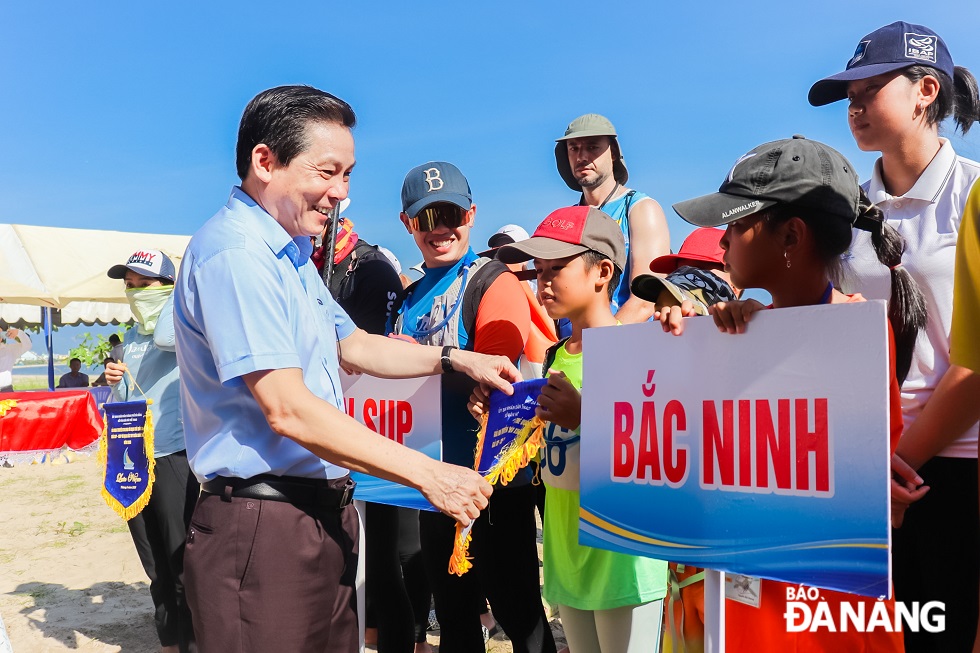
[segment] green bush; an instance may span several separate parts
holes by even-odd
[[[112,346],[109,342],[108,337],[100,334],[96,335],[86,332],[83,336],[80,344],[69,351],[68,358],[79,358],[84,367],[93,367],[101,365],[106,357],[109,356]],[[125,335],[125,328],[118,332],[120,339]]]

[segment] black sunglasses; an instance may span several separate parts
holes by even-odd
[[[429,232],[435,229],[440,223],[450,229],[456,229],[464,223],[467,212],[456,205],[445,203],[436,203],[421,210],[411,222],[414,231]]]

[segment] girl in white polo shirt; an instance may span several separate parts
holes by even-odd
[[[903,525],[894,532],[893,567],[897,599],[907,602],[943,601],[947,615],[944,633],[905,633],[906,651],[970,651],[977,625],[980,531],[977,490],[977,452],[978,426],[969,415],[969,402],[958,401],[972,372],[949,362],[955,246],[961,221],[980,219],[980,215],[963,215],[967,197],[980,178],[980,164],[957,156],[948,140],[939,137],[939,125],[951,115],[964,135],[980,117],[980,99],[975,78],[965,68],[955,67],[944,41],[928,27],[897,22],[874,31],[861,40],[845,71],[817,82],[809,91],[809,102],[815,106],[848,99],[848,124],[860,150],[881,152],[865,190],[908,244],[901,261],[926,296],[928,318],[926,329],[919,335],[911,360],[899,361],[905,431],[896,452],[922,476],[930,490],[922,500],[908,508]],[[890,294],[890,273],[876,258],[868,233],[855,232],[850,251],[845,256],[842,282],[847,292],[861,292],[867,299],[887,299]]]

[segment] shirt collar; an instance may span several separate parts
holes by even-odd
[[[235,186],[232,190],[230,197],[226,206],[243,216],[248,231],[263,240],[278,257],[287,257],[294,267],[298,268],[309,260],[313,248],[310,238],[302,236],[292,239],[279,223],[239,186]]]
[[[951,174],[956,161],[956,155],[951,144],[948,139],[940,138],[941,148],[910,190],[903,195],[904,199],[915,199],[935,203],[938,199]],[[894,198],[885,190],[881,174],[881,158],[875,164],[869,186],[869,198],[877,204]]]

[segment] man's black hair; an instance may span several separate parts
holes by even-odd
[[[344,101],[330,94],[310,86],[302,85],[276,87],[259,93],[246,107],[240,123],[236,152],[236,163],[238,176],[244,181],[250,168],[252,151],[257,144],[266,144],[276,158],[279,164],[285,166],[308,146],[306,129],[309,123],[318,122],[339,124],[351,129],[356,125],[356,117],[351,107]]]

